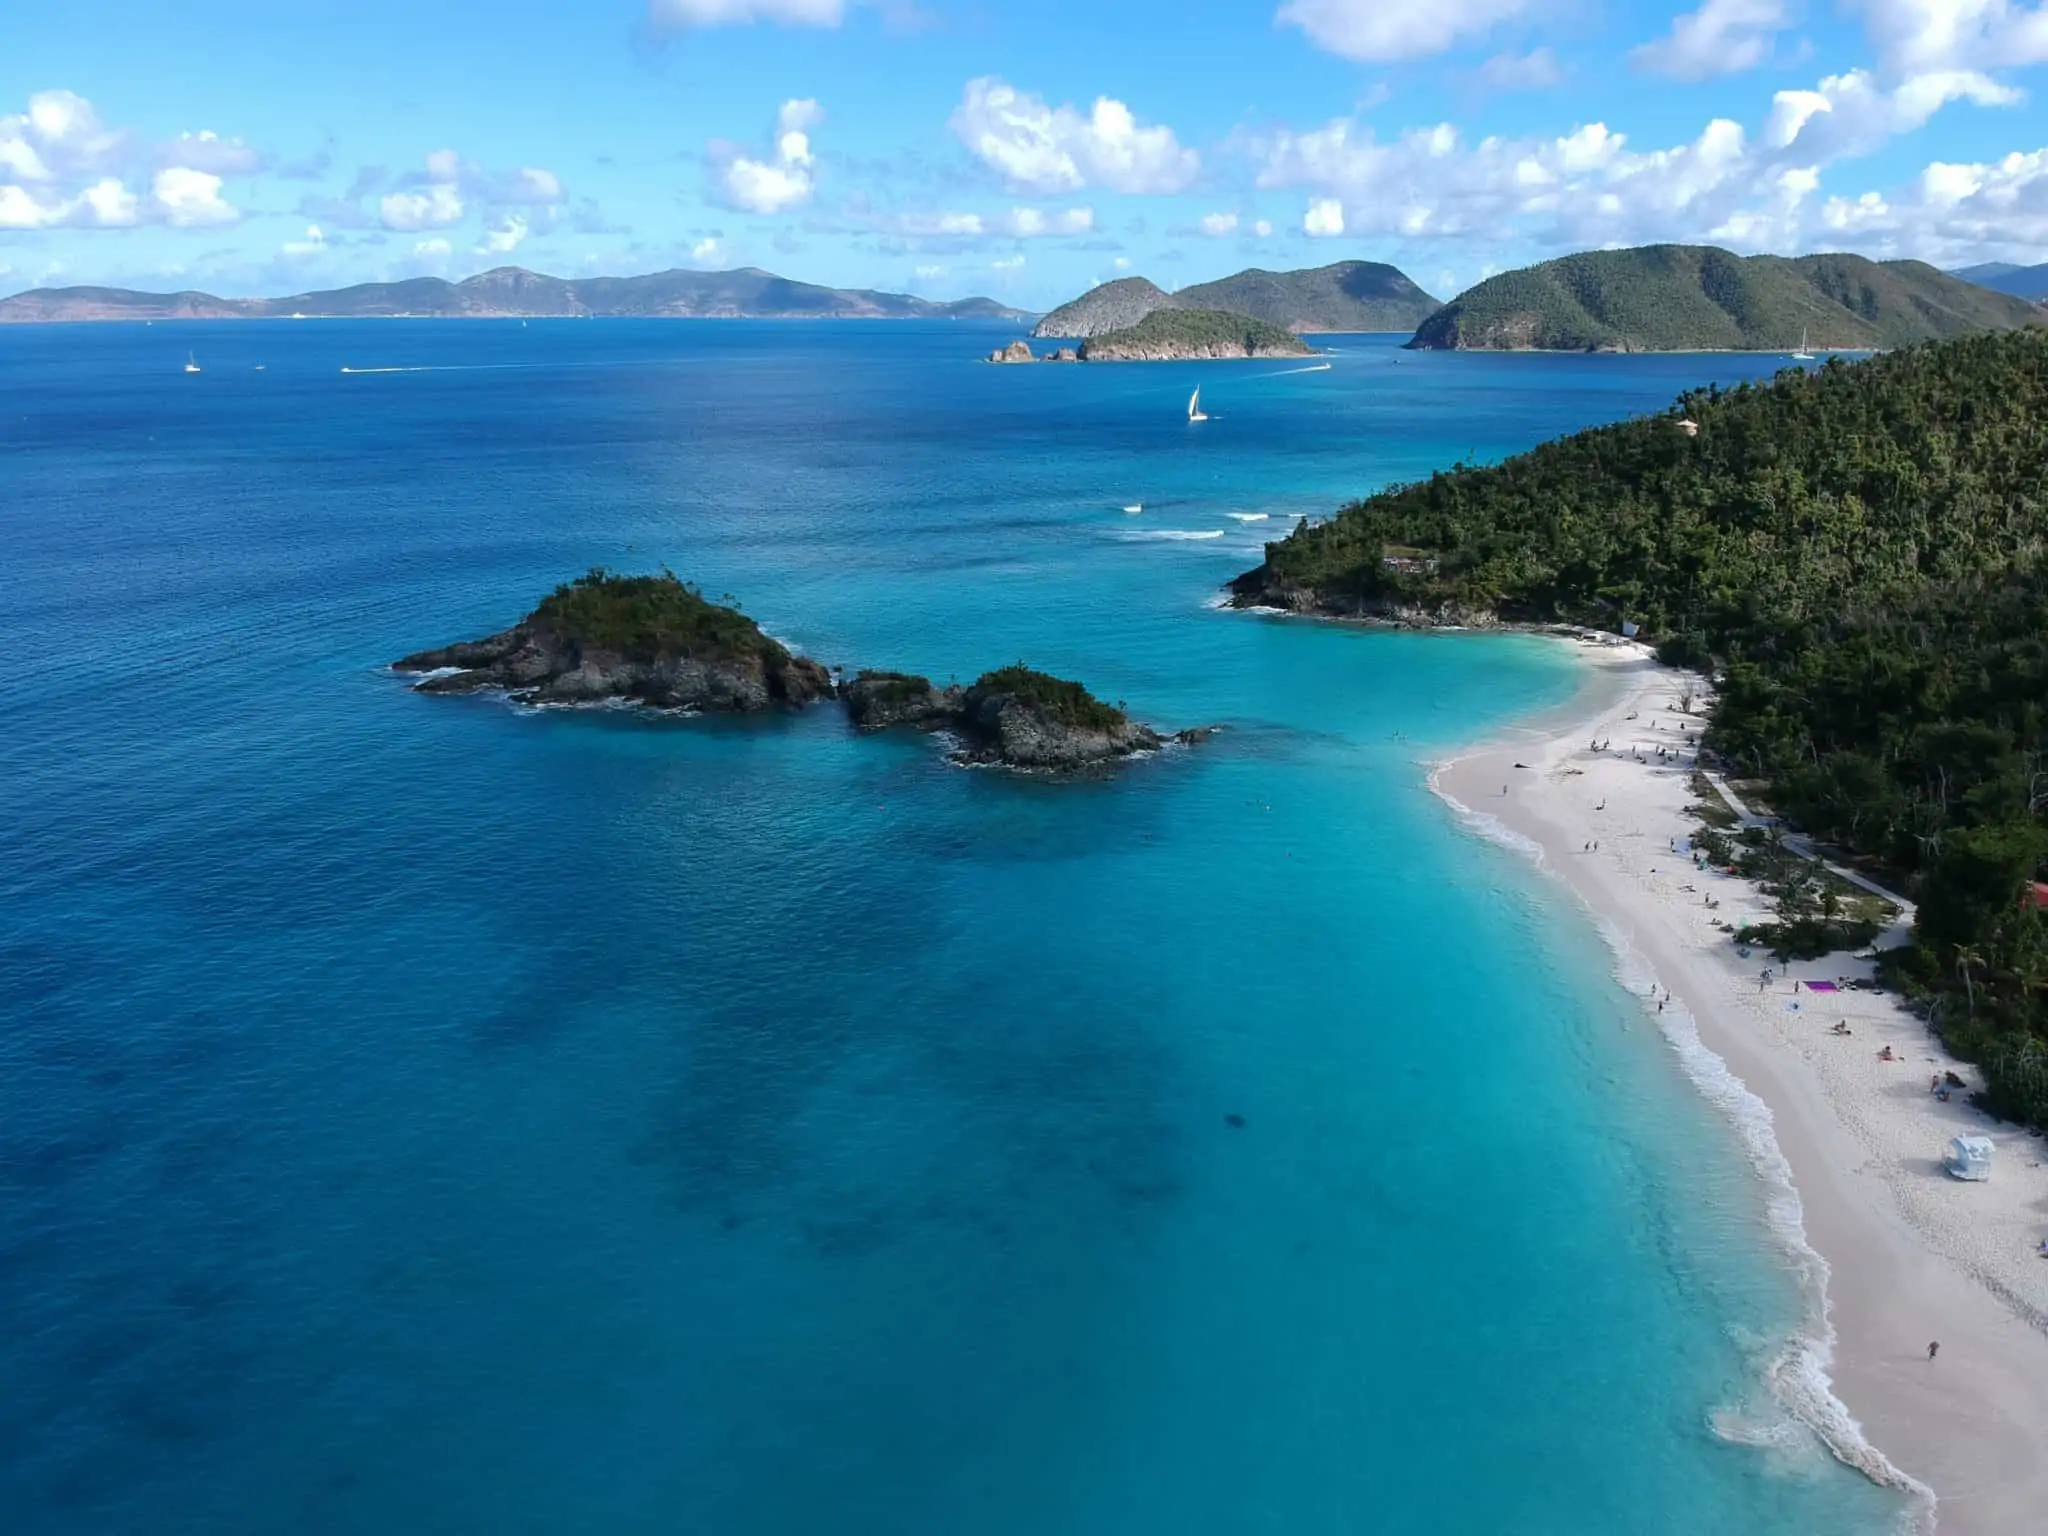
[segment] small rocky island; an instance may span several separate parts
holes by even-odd
[[[832,677],[819,662],[793,655],[734,607],[713,603],[671,573],[628,577],[595,569],[556,590],[516,626],[495,635],[407,656],[393,664],[396,671],[430,673],[416,688],[425,693],[459,693],[499,688],[529,703],[590,703],[613,699],[706,712],[743,713],[804,706],[835,694]]]
[[[392,665],[399,672],[425,673],[415,690],[440,695],[496,690],[531,704],[592,704],[615,700],[708,713],[750,713],[802,707],[837,696],[862,732],[899,727],[945,731],[957,741],[956,761],[1056,773],[1091,769],[1175,742],[1206,740],[1211,730],[1184,731],[1168,738],[1093,697],[1083,686],[1017,665],[984,674],[973,685],[938,687],[925,677],[891,671],[862,671],[841,688],[821,663],[791,653],[735,607],[712,602],[673,574],[626,576],[595,569],[556,590],[513,628],[481,639],[408,655]]]
[[[1099,332],[1084,339],[1078,349],[1064,347],[1036,357],[1027,341],[1018,340],[988,354],[991,363],[1160,361],[1294,357],[1313,355],[1314,350],[1285,328],[1240,314],[1218,310],[1172,308],[1155,310],[1125,328]]]
[[[895,672],[863,671],[844,686],[843,696],[851,721],[864,732],[901,727],[947,731],[960,743],[955,760],[1070,773],[1159,748],[1171,741],[1191,744],[1208,738],[1210,729],[1184,731],[1167,738],[1091,695],[1084,687],[1018,664],[981,675],[972,685],[938,687],[925,677]]]

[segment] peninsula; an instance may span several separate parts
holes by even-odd
[[[596,704],[614,700],[697,713],[748,714],[797,709],[838,696],[856,729],[872,731],[901,726],[949,732],[958,743],[955,761],[1070,774],[1179,742],[1206,740],[1208,728],[1167,737],[1096,698],[1081,685],[1018,664],[984,674],[971,686],[937,688],[924,676],[863,670],[841,690],[823,664],[793,654],[732,605],[712,602],[672,573],[633,577],[596,569],[557,589],[515,627],[484,638],[411,654],[392,664],[395,671],[425,674],[415,690],[435,695],[496,690],[530,704]]]
[[[1318,268],[1276,272],[1255,268],[1169,293],[1142,277],[1121,278],[1104,284],[1046,314],[1033,333],[1040,338],[1086,338],[1133,326],[1162,309],[1222,310],[1299,333],[1410,331],[1440,304],[1398,269],[1382,263],[1349,260]]]
[[[2044,312],[2020,298],[1991,291],[1916,261],[1875,262],[1852,254],[1741,257],[1712,246],[1657,245],[1581,253],[1493,276],[1466,291],[1421,322],[1408,346],[1432,350],[1674,351],[1699,350],[1810,351],[1880,349],[2039,322]]]
[[[294,318],[543,318],[984,319],[1022,321],[1029,314],[981,297],[944,302],[864,289],[838,289],[790,280],[754,267],[717,272],[675,269],[641,276],[562,279],[516,267],[499,267],[457,282],[427,277],[266,298],[220,298],[202,292],[150,293],[107,287],[38,288],[0,301],[0,322]]]

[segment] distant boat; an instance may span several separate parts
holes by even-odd
[[[1187,416],[1190,423],[1207,421],[1209,417],[1200,409],[1199,396],[1199,386],[1191,395],[1187,409]]]
[[[1808,332],[1803,329],[1801,342],[1798,349],[1790,355],[1792,360],[1805,361],[1813,360],[1813,355],[1807,350],[1808,342]]]
[[[187,374],[198,374],[202,372],[201,368],[196,362],[196,357],[188,351],[188,361],[182,370]]]
[[[1140,503],[1122,506],[1122,511],[1128,514],[1140,514],[1143,510],[1143,505]]]

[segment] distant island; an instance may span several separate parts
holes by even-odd
[[[924,676],[865,670],[841,688],[821,663],[792,654],[731,603],[714,603],[672,573],[625,575],[595,569],[559,587],[513,628],[477,640],[414,653],[392,663],[395,671],[424,674],[415,691],[449,695],[496,689],[531,704],[592,704],[615,700],[698,713],[751,714],[797,709],[838,696],[855,727],[867,732],[899,727],[947,731],[958,744],[958,761],[1058,773],[1094,768],[1175,742],[1196,743],[1211,734],[1206,728],[1166,737],[1072,683],[1018,664],[984,674],[970,686],[937,688]]]
[[[2048,300],[2048,264],[2025,265],[2003,262],[1990,262],[1950,270],[1948,275],[1991,290],[2033,301]]]
[[[226,299],[195,291],[162,294],[103,287],[40,288],[0,300],[0,323],[120,320],[209,320],[263,318],[535,318],[984,319],[1022,321],[1030,314],[981,297],[945,302],[862,289],[838,289],[798,282],[753,267],[715,273],[678,269],[640,276],[565,279],[503,266],[457,282],[425,277],[269,298]]]
[[[2042,957],[2048,905],[2048,711],[2048,560],[2048,495],[2048,331],[2028,326],[1781,373],[1768,385],[1687,391],[1667,413],[1577,432],[1487,467],[1459,466],[1360,500],[1267,546],[1265,562],[1230,583],[1234,604],[1416,623],[1568,622],[1639,633],[1667,659],[1716,677],[1709,747],[1798,830],[1874,865],[1919,904],[1911,943],[1883,955],[1883,974],[1934,1007],[1949,1048],[1986,1068],[1985,1107],[2012,1119],[2048,1128],[2048,995]],[[1779,911],[1788,924],[1828,924],[1837,916],[1788,888]]]
[[[1132,327],[1160,309],[1217,310],[1243,315],[1297,333],[1411,330],[1438,307],[1440,303],[1396,268],[1382,263],[1346,261],[1319,268],[1282,272],[1254,269],[1168,293],[1141,276],[1109,281],[1046,314],[1033,331],[1038,338],[1087,338]]]
[[[1623,351],[1748,350],[1882,349],[1980,331],[2010,329],[2037,321],[2043,313],[2020,298],[1994,293],[1915,261],[1876,262],[1850,254],[1740,257],[1716,247],[1654,245],[1634,249],[1580,253],[1491,277],[1467,290],[1420,324],[1409,346],[1417,349]]]

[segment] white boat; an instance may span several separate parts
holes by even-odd
[[[1200,409],[1199,396],[1199,386],[1191,394],[1187,409],[1188,420],[1192,423],[1205,421],[1210,418]]]
[[[1799,348],[1790,355],[1792,360],[1803,361],[1813,360],[1813,356],[1808,349],[1808,333],[1803,328],[1801,341]]]
[[[187,374],[199,374],[202,370],[196,362],[196,357],[188,351],[188,361],[182,370]]]

